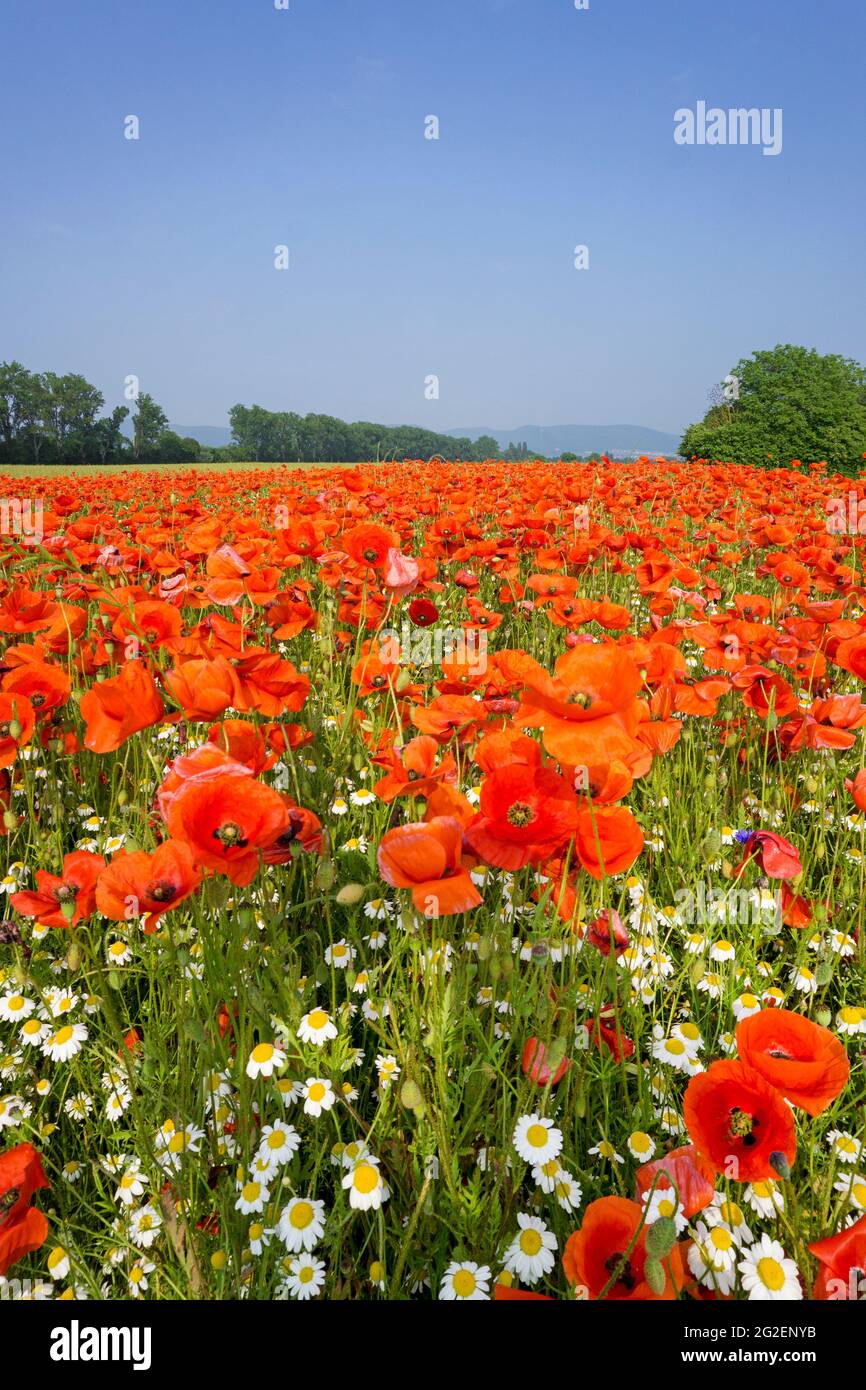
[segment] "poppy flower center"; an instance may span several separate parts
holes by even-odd
[[[0,1196],[0,1227],[2,1227],[12,1210],[16,1205],[19,1199],[20,1193],[18,1188],[11,1188]]]
[[[32,706],[37,709],[44,704],[46,698],[44,694],[36,692],[30,696]]]
[[[374,563],[377,559],[377,553],[375,549],[368,549],[363,552],[364,558],[366,560],[370,563]]]
[[[794,1060],[791,1054],[780,1047],[770,1051],[769,1055],[775,1059]]]
[[[61,883],[54,891],[54,898],[59,903],[70,902],[74,902],[79,890],[77,885],[70,883]]]
[[[148,886],[147,891],[147,896],[152,900],[158,902],[167,902],[172,900],[175,896],[177,891],[175,885],[167,881],[159,881]]]
[[[0,724],[0,737],[7,738],[10,736],[10,721],[5,721]]]
[[[244,847],[248,843],[240,826],[232,822],[226,822],[213,832],[213,837],[221,842],[226,848],[233,847]]]
[[[637,1281],[630,1262],[622,1252],[613,1252],[605,1262],[605,1269],[611,1274],[616,1274],[615,1284],[622,1284],[630,1293],[636,1285]]]
[[[759,1126],[760,1121],[752,1115],[736,1107],[731,1110],[730,1115],[729,1131],[732,1138],[740,1138],[746,1147],[750,1147],[757,1143],[757,1137],[752,1131]]]
[[[407,775],[408,781],[413,782],[420,779],[420,773],[413,769],[409,770]]]
[[[590,694],[578,691],[570,693],[566,703],[577,706],[585,710],[589,708],[593,702]]]
[[[511,825],[522,828],[532,823],[535,818],[535,812],[532,806],[526,803],[516,802],[509,807],[506,818]]]
[[[382,675],[375,675],[371,681],[371,685],[377,688],[383,687],[386,683],[385,677]]]

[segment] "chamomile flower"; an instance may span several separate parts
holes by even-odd
[[[317,1119],[323,1112],[331,1109],[336,1100],[336,1094],[330,1081],[323,1078],[308,1078],[301,1088],[301,1094],[304,1100],[303,1112]]]
[[[357,954],[353,947],[347,943],[345,939],[341,940],[326,949],[324,955],[325,963],[337,969],[346,969],[353,961]]]
[[[745,992],[733,1001],[732,1007],[735,1018],[738,1022],[761,1011],[763,1006],[761,1000],[753,993]]]
[[[826,1136],[827,1141],[836,1158],[843,1163],[855,1163],[860,1159],[863,1147],[862,1142],[846,1131],[830,1130]]]
[[[656,1150],[656,1144],[649,1135],[642,1131],[634,1131],[627,1140],[627,1146],[632,1157],[642,1163],[652,1159]]]
[[[70,1270],[70,1262],[67,1252],[59,1246],[51,1250],[47,1259],[47,1270],[49,1277],[54,1280],[67,1278]]]
[[[146,1259],[142,1258],[135,1261],[128,1273],[127,1280],[129,1293],[133,1297],[141,1297],[148,1287],[148,1275],[154,1271],[155,1265]]]
[[[553,1194],[560,1207],[567,1212],[572,1212],[578,1209],[582,1201],[583,1191],[579,1182],[564,1169],[560,1169],[553,1190]]]
[[[689,1065],[692,1055],[684,1042],[679,1037],[669,1036],[654,1040],[652,1048],[652,1055],[656,1060],[664,1062],[680,1071],[689,1071]]]
[[[277,1229],[278,1235],[290,1253],[309,1252],[318,1244],[324,1232],[325,1210],[323,1202],[309,1197],[297,1197],[292,1199],[282,1211],[279,1218]]]
[[[282,1067],[286,1060],[286,1054],[275,1043],[263,1042],[256,1045],[251,1052],[246,1067],[246,1075],[254,1079],[260,1077],[268,1078],[272,1076],[274,1071]]]
[[[235,1204],[235,1209],[246,1215],[262,1213],[270,1197],[269,1189],[262,1181],[256,1178],[252,1178],[246,1181],[238,1181],[238,1188],[239,1194]]]
[[[750,1301],[799,1301],[803,1299],[803,1291],[798,1278],[798,1268],[795,1262],[786,1256],[781,1244],[765,1233],[755,1244],[747,1248],[738,1264],[743,1288],[748,1292]]]
[[[799,965],[792,970],[789,977],[793,986],[798,992],[810,995],[816,993],[818,986],[816,974],[810,969],[804,965]]]
[[[614,1162],[622,1165],[625,1161],[623,1157],[617,1153],[612,1144],[606,1140],[600,1140],[597,1144],[588,1150],[588,1154],[606,1161]]]
[[[554,1252],[557,1248],[557,1238],[539,1218],[519,1212],[517,1218],[519,1231],[507,1250],[504,1259],[505,1268],[515,1275],[523,1282],[531,1285],[536,1283],[553,1269],[555,1262]]]
[[[836,1026],[838,1031],[844,1035],[852,1036],[860,1034],[866,1034],[866,1008],[847,1005],[839,1010],[836,1016]]]
[[[561,1130],[555,1127],[552,1120],[533,1114],[519,1117],[511,1140],[520,1158],[536,1167],[545,1163],[550,1159],[556,1158],[562,1149],[563,1137]]]
[[[280,1166],[289,1162],[300,1146],[300,1137],[293,1126],[277,1119],[274,1123],[263,1128],[259,1145],[259,1154],[267,1157],[272,1164]]]
[[[324,1287],[326,1268],[324,1262],[316,1259],[308,1254],[303,1254],[289,1262],[285,1288],[292,1298],[303,1302],[318,1296]]]
[[[449,1264],[444,1271],[437,1298],[442,1301],[481,1301],[490,1299],[489,1290],[491,1278],[490,1267],[467,1261],[460,1262],[454,1261]]]
[[[669,1187],[657,1186],[650,1197],[648,1193],[643,1196],[642,1204],[646,1211],[646,1224],[651,1225],[656,1221],[662,1218],[673,1220],[675,1224],[677,1235],[681,1234],[686,1227],[688,1222],[681,1205],[676,1199],[673,1189]]]
[[[866,1211],[866,1176],[854,1173],[850,1178],[844,1178],[837,1180],[834,1184],[834,1189],[842,1194],[855,1210]]]
[[[162,1218],[157,1208],[150,1203],[131,1214],[129,1221],[129,1236],[134,1245],[140,1248],[151,1248],[159,1233],[162,1225]]]
[[[28,1019],[36,1007],[33,1001],[20,993],[5,993],[0,998],[0,1020],[14,1023]]]
[[[745,1188],[744,1201],[760,1216],[766,1218],[772,1217],[785,1210],[785,1199],[775,1180],[769,1179],[752,1182]]]
[[[355,1164],[342,1180],[342,1187],[349,1192],[350,1207],[359,1210],[376,1210],[390,1197],[390,1191],[380,1171],[378,1158],[368,1154]]]
[[[123,1205],[130,1206],[144,1193],[144,1184],[136,1162],[123,1173],[115,1193],[115,1199]]]
[[[303,1016],[297,1030],[297,1036],[303,1042],[317,1046],[321,1046],[338,1036],[338,1030],[326,1011],[320,1008],[316,1008]]]
[[[387,1055],[377,1055],[376,1060],[377,1074],[380,1087],[387,1089],[393,1081],[399,1077],[401,1070],[394,1055]]]
[[[65,1024],[45,1038],[42,1044],[42,1050],[53,1062],[66,1062],[79,1053],[88,1037],[88,1030],[85,1024],[79,1023]]]
[[[752,1242],[752,1234],[741,1207],[722,1192],[715,1192],[710,1205],[703,1210],[702,1216],[710,1226],[723,1225],[729,1230],[738,1245],[746,1245]]]

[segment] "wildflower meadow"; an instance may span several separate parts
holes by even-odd
[[[392,463],[334,467],[6,475],[0,557],[0,777],[3,903],[0,930],[0,1297],[103,1300],[732,1301],[862,1300],[866,1293],[866,944],[864,930],[866,616],[861,515],[866,485],[818,466],[768,470],[643,458],[631,463]]]

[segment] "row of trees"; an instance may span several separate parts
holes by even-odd
[[[118,406],[104,415],[105,401],[101,392],[79,374],[33,373],[16,361],[0,363],[0,466],[16,463],[59,465],[135,461],[185,462],[199,458],[199,445],[194,439],[182,439],[168,428],[168,417],[149,394],[137,393],[131,417],[132,437],[128,439],[122,428],[130,413],[129,406]]]
[[[821,355],[813,349],[788,344],[753,353],[751,358],[739,361],[726,379],[725,388],[717,388],[704,420],[687,428],[679,448],[682,456],[784,468],[794,459],[806,464],[824,461],[835,471],[860,474],[866,453],[866,371],[858,362],[833,354]]]
[[[393,427],[367,422],[350,423],[329,415],[270,411],[258,405],[246,406],[239,404],[232,407],[229,414],[234,450],[241,459],[259,462],[307,461],[312,462],[342,461],[347,462],[408,458],[428,460],[435,456],[477,461],[499,456],[499,446],[492,436],[482,436],[475,441],[442,434],[411,425]]]

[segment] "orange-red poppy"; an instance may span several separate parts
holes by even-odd
[[[598,806],[579,810],[575,834],[575,849],[581,865],[595,880],[624,872],[631,867],[641,852],[644,842],[643,832],[630,810],[625,807]]]
[[[142,918],[143,931],[147,934],[155,932],[161,915],[177,906],[199,888],[202,876],[201,870],[194,862],[192,849],[184,842],[170,839],[159,845],[153,853],[121,850],[101,872],[96,883],[96,905],[102,914],[116,922]]]
[[[22,1143],[0,1154],[0,1277],[4,1276],[16,1261],[40,1248],[48,1236],[48,1223],[44,1214],[29,1203],[37,1190],[50,1186],[42,1168],[40,1156],[30,1143]]]
[[[80,702],[80,710],[86,724],[84,742],[87,749],[100,754],[115,751],[133,734],[158,722],[166,712],[152,675],[140,661],[128,661],[117,676],[97,683],[88,690]]]
[[[280,793],[259,783],[255,779],[224,772],[213,777],[188,779],[173,795],[168,803],[166,819],[170,837],[188,842],[196,862],[204,868],[225,874],[238,886],[245,886],[251,882],[259,868],[262,852],[274,844],[290,824],[289,810]]]
[[[779,1091],[767,1082],[759,1072],[740,1061],[726,1059],[712,1063],[707,1071],[692,1077],[686,1089],[684,1100],[684,1119],[692,1143],[704,1159],[713,1164],[717,1172],[741,1182],[771,1179],[780,1176],[776,1163],[780,1155],[791,1166],[797,1153],[792,1113]]]
[[[844,1045],[833,1033],[796,1012],[775,1008],[763,1010],[739,1022],[735,1035],[738,1054],[742,1061],[758,1072],[788,1100],[814,1116],[821,1114],[844,1089],[851,1071]]]
[[[619,1196],[606,1196],[591,1202],[586,1209],[581,1227],[568,1238],[563,1256],[563,1268],[568,1282],[578,1287],[589,1300],[596,1300],[603,1296],[610,1301],[669,1301],[675,1299],[684,1281],[682,1258],[678,1245],[674,1245],[664,1264],[664,1285],[661,1293],[654,1293],[646,1279],[646,1226],[635,1236],[644,1219],[643,1209],[638,1203]]]
[[[36,871],[37,887],[35,891],[25,890],[13,894],[10,899],[12,907],[23,916],[36,919],[44,925],[59,928],[71,927],[90,917],[96,908],[95,887],[98,876],[106,865],[102,856],[79,849],[64,856],[62,874],[57,877],[43,870]]]
[[[510,871],[547,859],[568,841],[577,827],[578,807],[574,791],[564,778],[546,768],[511,763],[487,775],[481,788],[479,813],[464,833],[467,844],[485,862]]]
[[[380,843],[377,855],[378,868],[385,881],[395,887],[410,889],[415,907],[427,917],[437,917],[466,912],[478,906],[482,899],[461,859],[462,829],[459,820],[449,817],[437,816],[428,821],[397,827],[387,832]]]

